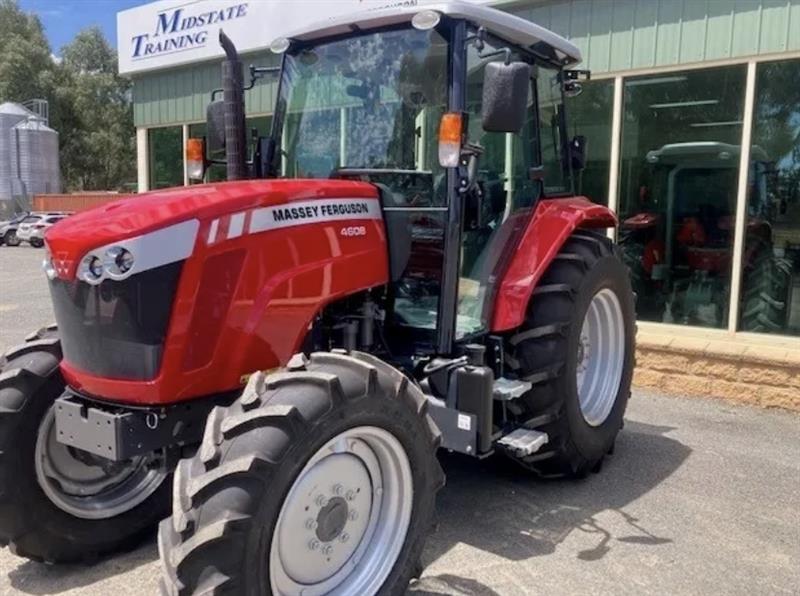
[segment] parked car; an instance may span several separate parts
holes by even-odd
[[[6,222],[0,222],[0,244],[5,244],[9,246],[18,246],[23,240],[29,242],[33,246],[41,246],[43,243],[43,235],[38,235],[36,240],[30,242],[31,233],[35,226],[42,224],[44,228],[48,227],[57,221],[69,215],[69,212],[62,212],[54,211],[52,212],[36,212],[24,213]],[[53,218],[59,218],[49,223],[42,223],[47,220]]]
[[[66,218],[69,214],[58,214],[54,215],[44,215],[33,221],[27,221],[32,220],[34,216],[30,216],[20,223],[16,232],[18,242],[27,242],[34,247],[42,247],[44,244],[44,234],[47,229],[59,221]]]

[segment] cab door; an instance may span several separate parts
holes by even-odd
[[[528,116],[519,134],[487,132],[483,130],[481,116],[484,70],[488,62],[504,60],[503,54],[487,58],[481,57],[501,49],[501,45],[488,43],[480,53],[473,45],[468,46],[466,62],[467,69],[466,106],[469,122],[467,138],[484,149],[479,161],[478,183],[481,193],[478,213],[471,213],[466,207],[461,239],[455,339],[460,340],[488,331],[495,286],[516,241],[524,230],[532,214],[533,208],[543,191],[543,182],[531,176],[532,169],[542,164],[540,143],[537,134],[539,123],[536,96],[536,68],[532,69],[533,74],[528,101]]]

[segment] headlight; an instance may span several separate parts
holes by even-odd
[[[99,257],[89,253],[80,263],[77,276],[81,279],[92,285],[98,285],[103,279],[103,264]]]
[[[199,226],[199,220],[193,219],[176,224],[138,236],[117,241],[113,243],[95,248],[83,256],[79,263],[76,275],[77,279],[96,286],[106,279],[120,281],[130,276],[189,258],[193,251]]]
[[[119,246],[115,246],[108,249],[105,254],[105,258],[104,267],[109,276],[113,279],[120,279],[124,278],[134,265],[134,256],[128,249]]]

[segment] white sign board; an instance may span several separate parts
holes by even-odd
[[[408,5],[423,4],[425,0],[160,0],[117,13],[117,42],[120,74],[130,74],[169,67],[224,56],[218,41],[218,33],[221,28],[233,40],[240,53],[264,49],[277,37],[310,24],[339,15],[396,4]]]

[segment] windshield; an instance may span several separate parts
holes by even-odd
[[[447,42],[438,32],[404,29],[383,31],[331,42],[299,50],[286,56],[278,108],[282,111],[281,160],[281,175],[289,177],[328,177],[340,168],[366,168],[422,171],[431,174],[440,173],[436,151],[436,129],[447,102]]]

